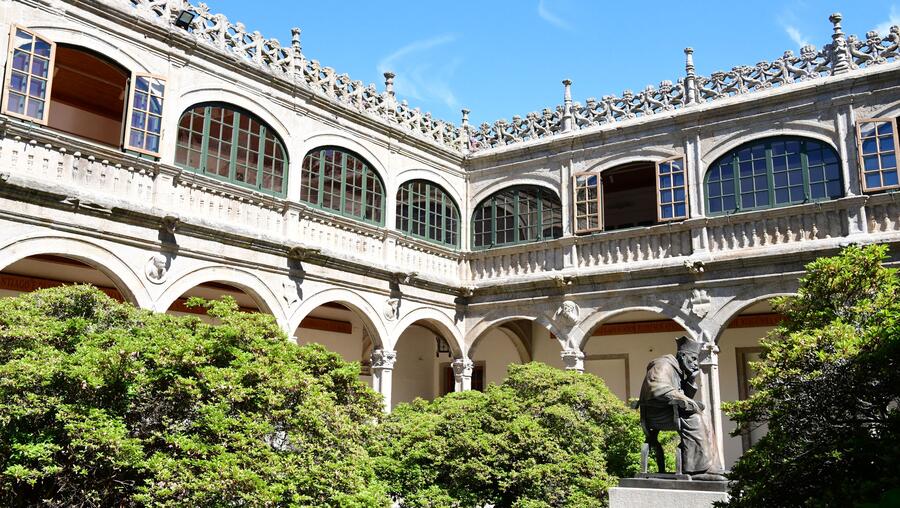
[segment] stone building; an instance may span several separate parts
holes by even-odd
[[[0,20],[8,37],[0,128],[0,295],[73,282],[91,282],[116,297],[158,312],[188,312],[185,297],[233,295],[244,308],[273,314],[289,336],[300,343],[318,342],[363,365],[363,377],[385,396],[387,409],[399,402],[480,387],[502,379],[508,364],[535,360],[598,374],[623,399],[635,397],[648,359],[674,350],[673,337],[685,333],[705,342],[702,398],[710,407],[748,395],[749,362],[758,352],[759,339],[779,321],[768,299],[794,292],[804,263],[849,243],[900,242],[896,118],[900,113],[900,29],[858,37],[843,34],[838,14],[828,44],[707,76],[696,75],[689,48],[683,77],[641,90],[574,103],[566,80],[562,105],[480,126],[437,120],[395,97],[389,72],[383,87],[369,86],[303,55],[298,28],[286,45],[185,0],[17,0],[0,4]],[[733,424],[716,411],[709,413],[727,467],[757,436],[728,437]]]

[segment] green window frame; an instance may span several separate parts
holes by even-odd
[[[287,153],[282,142],[273,129],[255,115],[232,105],[220,103],[194,105],[180,116],[176,148],[175,163],[180,167],[265,193],[283,197],[285,193],[288,163]]]
[[[434,243],[459,248],[459,209],[456,203],[441,186],[425,180],[411,180],[401,185],[397,192],[396,229],[404,233]]]
[[[300,200],[310,206],[380,226],[384,226],[384,185],[380,177],[363,158],[352,152],[338,147],[327,146],[311,150],[304,158],[301,170],[301,181]]]
[[[839,157],[835,149],[821,141],[795,136],[778,136],[749,142],[739,146],[718,159],[711,164],[704,178],[705,198],[707,214],[711,216],[747,211],[780,207],[803,203],[836,199],[843,196],[843,180]]]
[[[561,202],[557,194],[538,186],[516,186],[500,190],[482,201],[475,209],[472,219],[472,248],[477,250],[500,246],[527,243],[558,238],[562,236],[562,209]]]

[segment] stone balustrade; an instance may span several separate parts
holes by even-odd
[[[900,232],[900,193],[890,193],[871,196],[866,201],[866,213],[868,232],[871,234],[887,234]]]
[[[614,231],[577,238],[576,243],[577,259],[577,267],[582,268],[597,267],[607,265],[653,261],[682,256],[687,256],[692,253],[691,230],[692,223],[684,223],[664,224],[648,227]]]

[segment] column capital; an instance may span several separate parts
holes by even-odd
[[[584,372],[584,353],[578,349],[566,349],[561,352],[561,356],[565,370],[573,370],[581,372]]]
[[[458,379],[465,377],[471,378],[474,368],[474,363],[472,360],[465,358],[457,358],[452,361],[451,366],[454,372],[454,376]]]
[[[371,368],[374,370],[392,370],[396,361],[396,350],[378,349],[372,351],[371,358]]]

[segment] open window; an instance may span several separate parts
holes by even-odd
[[[896,150],[897,142],[897,132],[895,120],[891,118],[860,119],[857,124],[858,149],[860,161],[860,174],[863,190],[867,192],[898,188],[900,184],[900,178],[898,178],[898,170]]]
[[[35,32],[21,26],[12,26],[9,53],[3,93],[3,113],[30,121],[100,143],[154,156],[159,156],[165,82],[163,78],[133,73],[103,56],[79,47],[57,44]]]
[[[677,157],[653,163],[648,161],[629,163],[606,170],[601,173],[578,173],[573,176],[573,191],[575,232],[580,234],[603,230],[612,230],[651,225],[667,221],[682,220],[688,218],[687,195],[687,179],[683,157]]]

